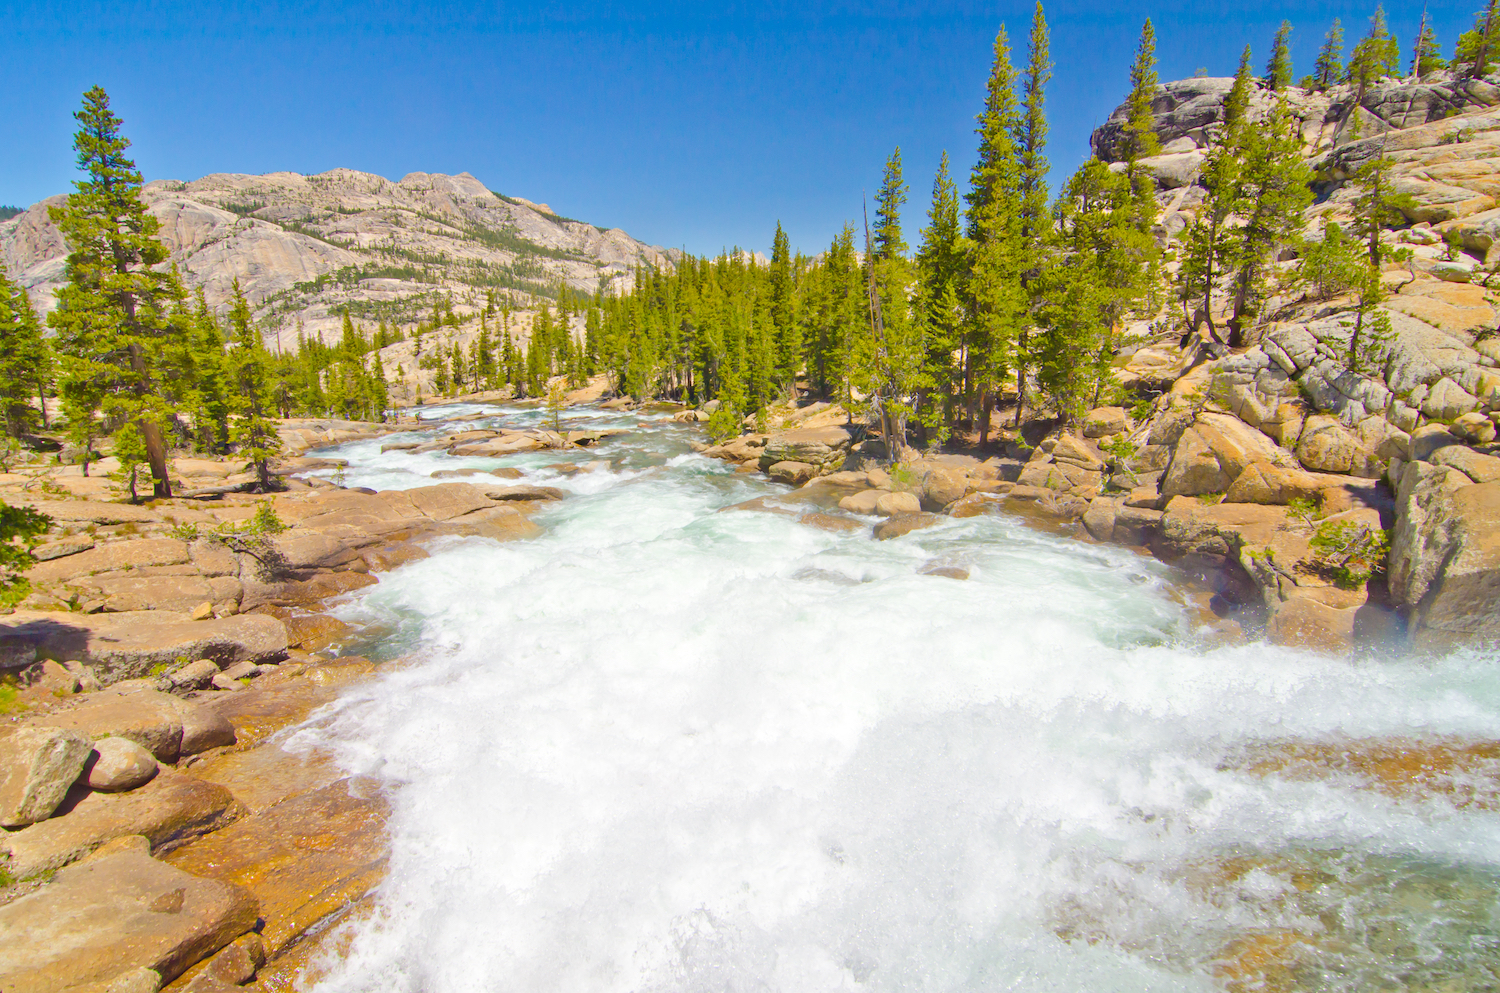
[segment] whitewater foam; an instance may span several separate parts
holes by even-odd
[[[1191,867],[1228,853],[1333,852],[1465,866],[1482,876],[1500,869],[1500,818],[1493,812],[1397,802],[1376,792],[1248,776],[1221,763],[1237,743],[1270,739],[1449,734],[1495,736],[1500,726],[1500,671],[1489,658],[1349,663],[1258,644],[1218,645],[1197,629],[1165,566],[1127,551],[1045,536],[1003,517],[967,518],[888,542],[807,527],[783,515],[718,510],[775,488],[686,453],[681,428],[635,424],[639,431],[590,453],[625,469],[562,479],[607,478],[542,513],[546,535],[530,542],[443,539],[432,557],[388,574],[339,612],[389,633],[372,649],[391,663],[382,676],[319,713],[293,740],[333,748],[346,769],[384,779],[392,796],[390,871],[346,956],[319,985],[320,991],[991,989],[1212,989],[1214,955],[1236,929],[1309,926],[1273,871],[1248,872],[1231,901],[1194,887]],[[340,449],[351,480],[419,470],[427,461],[360,442]],[[968,582],[920,574],[935,559],[969,568]]]

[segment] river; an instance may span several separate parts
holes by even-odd
[[[1500,739],[1500,667],[1492,654],[1351,662],[1254,643],[1226,643],[1182,594],[1169,567],[1129,551],[1042,533],[1004,514],[956,520],[891,541],[821,530],[781,515],[719,509],[786,489],[689,451],[697,432],[667,416],[571,409],[566,425],[629,428],[594,450],[481,459],[381,451],[377,440],[320,452],[349,460],[345,483],[391,489],[431,484],[436,470],[508,465],[571,494],[538,514],[546,533],[531,541],[441,538],[429,558],[389,573],[336,610],[372,633],[355,649],[387,664],[379,677],[314,716],[290,744],[333,749],[344,768],[388,783],[392,800],[390,872],[319,991],[615,991],[1500,989],[1500,822],[1492,763],[1452,773],[1445,790],[1382,790],[1338,763],[1312,776],[1254,764],[1289,748],[1405,738],[1428,744]],[[511,427],[538,425],[536,409],[452,407],[424,411],[427,418],[489,412]],[[546,465],[599,459],[611,467],[564,477]],[[969,570],[967,581],[922,573],[935,563]]]

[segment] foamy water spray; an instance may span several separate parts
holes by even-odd
[[[891,542],[817,530],[775,515],[716,510],[772,488],[684,452],[678,428],[650,427],[603,450],[629,464],[612,472],[557,478],[578,493],[545,514],[546,535],[533,541],[444,540],[433,557],[388,575],[343,611],[390,631],[379,653],[413,658],[322,712],[296,739],[333,747],[346,767],[387,781],[393,800],[391,864],[372,918],[359,923],[349,954],[318,987],[323,991],[634,990],[1150,990],[1212,988],[1223,941],[1246,928],[1318,926],[1278,893],[1273,875],[1251,873],[1228,899],[1195,883],[1192,868],[1232,852],[1331,851],[1460,867],[1483,878],[1500,866],[1500,819],[1492,812],[1406,804],[1338,785],[1263,780],[1220,766],[1229,750],[1256,739],[1439,733],[1493,735],[1500,726],[1500,670],[1485,658],[1355,665],[1258,645],[1222,647],[1201,640],[1161,565],[1126,551],[1047,537],[998,516],[956,521]],[[350,484],[419,485],[430,466],[482,463],[348,446]],[[968,582],[918,574],[933,559],[968,567]],[[545,455],[506,460],[550,481]]]

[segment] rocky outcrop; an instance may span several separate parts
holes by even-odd
[[[1393,599],[1411,612],[1410,627],[1414,642],[1422,647],[1445,648],[1459,644],[1500,642],[1500,539],[1500,481],[1478,482],[1455,467],[1416,461],[1402,468],[1397,500],[1399,514],[1391,543],[1389,583]],[[1482,474],[1500,473],[1500,458],[1492,458]]]
[[[254,928],[260,912],[255,899],[242,887],[191,875],[136,852],[120,852],[64,869],[49,886],[0,907],[0,932],[8,937],[0,946],[0,987],[11,993],[57,993],[96,984],[111,989],[124,978],[124,989],[135,990],[133,975],[147,970],[151,989],[177,978],[188,966]]]
[[[638,266],[669,268],[681,253],[648,246],[617,229],[605,231],[522,200],[493,193],[470,175],[411,174],[396,182],[354,170],[336,169],[313,177],[284,172],[261,175],[214,174],[191,182],[155,181],[145,185],[144,200],[161,223],[161,237],[190,292],[201,288],[210,307],[223,312],[236,279],[269,328],[267,341],[291,349],[299,321],[308,336],[329,339],[338,336],[343,305],[377,303],[390,310],[411,299],[410,320],[419,318],[435,285],[390,271],[390,252],[413,253],[460,302],[465,288],[491,286],[496,273],[526,272],[538,290],[562,282],[591,293],[602,277],[628,288]],[[55,196],[0,224],[0,260],[11,277],[30,290],[40,312],[52,309],[52,292],[62,283],[66,247],[46,211],[63,200]]]
[[[53,727],[18,728],[0,739],[0,827],[18,828],[50,817],[81,773],[92,749],[89,739],[79,733]]]

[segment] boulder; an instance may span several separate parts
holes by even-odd
[[[930,511],[939,511],[963,497],[967,491],[967,479],[962,473],[945,467],[928,465],[923,469],[919,489],[919,498],[922,509]]]
[[[1462,442],[1445,425],[1437,424],[1430,424],[1418,428],[1412,432],[1408,446],[1409,453],[1405,460],[1411,462],[1424,462],[1433,461],[1437,451],[1450,446],[1462,446]]]
[[[224,787],[164,768],[144,786],[120,794],[89,791],[86,786],[75,787],[62,805],[66,816],[55,816],[0,836],[0,848],[8,852],[7,871],[19,880],[71,863],[113,839],[134,835],[145,835],[155,851],[169,850],[203,834],[213,832],[234,821],[241,811],[233,796]]]
[[[1500,480],[1500,458],[1490,455],[1485,455],[1465,446],[1455,445],[1438,449],[1431,457],[1431,463],[1457,469],[1474,482],[1482,483]]]
[[[1377,478],[1381,473],[1379,460],[1362,446],[1357,438],[1336,419],[1326,415],[1315,415],[1307,419],[1297,446],[1297,456],[1302,465],[1313,471],[1356,475],[1368,478]]]
[[[873,535],[878,540],[886,540],[902,536],[916,530],[931,527],[941,522],[943,518],[938,515],[919,511],[920,512],[900,513],[874,526]]]
[[[182,756],[196,755],[214,748],[236,744],[236,733],[232,724],[215,709],[199,703],[184,703],[180,711],[183,724],[181,751]]]
[[[1476,409],[1481,402],[1457,383],[1445,376],[1432,385],[1420,406],[1423,414],[1435,420],[1451,421]]]
[[[1100,541],[1113,541],[1116,516],[1119,505],[1116,500],[1104,497],[1096,497],[1089,504],[1088,509],[1083,516],[1083,525],[1091,536]]]
[[[166,678],[170,681],[173,689],[180,690],[195,690],[207,687],[212,677],[220,672],[219,666],[210,659],[200,659],[167,674]]]
[[[870,489],[842,498],[838,504],[839,508],[854,513],[868,516],[876,514],[878,501],[885,494],[882,490]]]
[[[122,792],[135,789],[150,781],[158,773],[158,763],[151,753],[135,742],[122,737],[106,737],[96,742],[84,771],[84,780],[91,789],[103,792]]]
[[[159,665],[175,665],[179,659],[209,658],[227,664],[237,660],[274,661],[286,657],[286,631],[280,620],[264,614],[243,614],[196,622],[181,614],[164,611],[86,614],[67,612],[17,612],[0,618],[0,642],[28,646],[35,656],[79,660],[93,667],[102,684],[144,676]]]
[[[1100,438],[1130,430],[1129,418],[1124,408],[1116,406],[1094,408],[1084,416],[1082,431],[1085,438]]]
[[[255,898],[241,886],[199,878],[138,853],[124,852],[93,860],[61,871],[52,883],[0,908],[0,930],[8,939],[0,944],[0,988],[9,993],[46,993],[113,980],[133,970],[149,970],[168,983],[190,966],[255,927],[260,912]]]
[[[11,828],[21,827],[50,817],[78,778],[92,751],[92,745],[86,736],[73,731],[50,727],[19,727],[0,739],[0,826]]]
[[[325,614],[297,615],[283,618],[283,623],[286,627],[289,647],[298,648],[304,651],[317,651],[352,634],[354,629],[343,621]]]
[[[1394,600],[1410,609],[1408,629],[1415,646],[1440,650],[1459,644],[1490,645],[1500,641],[1500,527],[1500,482],[1474,483],[1456,469],[1414,462],[1403,474],[1398,496],[1398,517],[1389,555],[1388,580]]]
[[[779,462],[799,462],[818,467],[820,471],[825,467],[835,467],[843,462],[852,441],[851,433],[844,427],[830,426],[796,430],[774,435],[768,438],[763,450],[759,455],[759,463],[762,471]]]
[[[1286,505],[1293,499],[1315,500],[1324,486],[1320,481],[1306,472],[1258,461],[1245,468],[1230,487],[1224,498],[1227,503]]]
[[[1144,546],[1150,544],[1160,530],[1163,512],[1152,508],[1126,505],[1116,508],[1112,538],[1117,543],[1136,546]]]
[[[167,862],[193,875],[245,886],[258,899],[266,954],[273,958],[315,924],[367,893],[382,878],[387,850],[384,826],[388,807],[376,783],[366,779],[346,779],[283,801],[165,856]]]
[[[880,515],[890,517],[897,515],[914,514],[921,511],[921,504],[917,495],[907,492],[880,492],[875,502],[875,512]]]
[[[1470,444],[1483,445],[1494,441],[1496,437],[1496,426],[1489,418],[1479,412],[1469,412],[1455,419],[1451,432],[1460,439]]]
[[[106,690],[87,696],[71,707],[61,708],[33,721],[77,731],[94,739],[116,736],[130,740],[145,748],[163,762],[176,762],[180,755],[183,726],[181,712],[182,702],[168,694],[150,690],[131,692]]]
[[[795,461],[781,461],[773,464],[766,469],[767,475],[774,480],[795,486],[799,486],[813,479],[817,473],[817,467],[806,463]]]
[[[1161,481],[1161,494],[1166,501],[1174,497],[1226,492],[1233,479],[1223,468],[1205,437],[1193,426],[1183,432],[1176,443],[1171,461]]]

